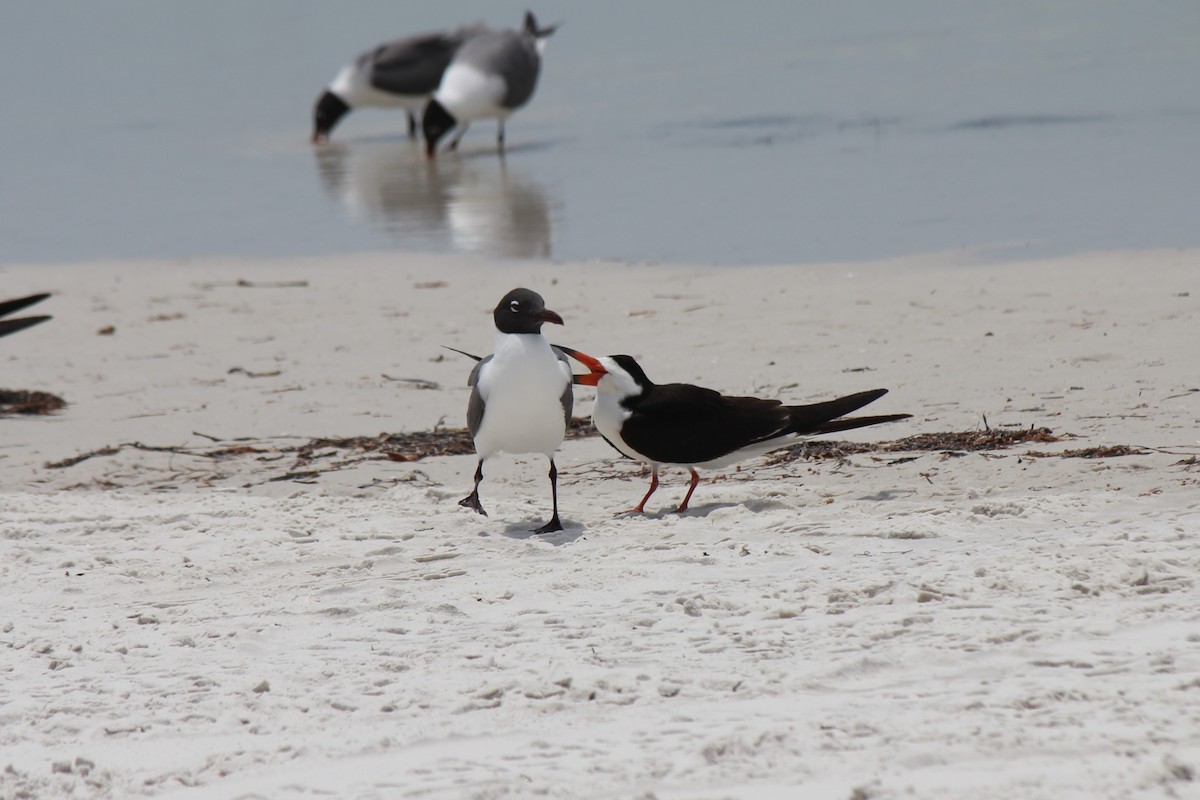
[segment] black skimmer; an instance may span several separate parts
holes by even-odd
[[[422,114],[422,126],[426,141],[427,156],[434,157],[439,139],[456,126],[458,131],[448,148],[455,149],[470,123],[476,119],[498,118],[497,144],[501,154],[504,150],[505,118],[532,98],[537,83],[545,40],[558,26],[539,28],[532,12],[526,12],[522,30],[486,31],[470,38],[455,54]]]
[[[496,453],[542,453],[549,459],[553,514],[550,521],[533,532],[544,533],[562,530],[557,503],[557,471],[553,455],[563,440],[573,407],[572,374],[570,363],[564,354],[553,349],[541,332],[544,323],[563,324],[561,316],[545,307],[544,299],[533,290],[518,288],[505,295],[494,309],[493,316],[496,328],[494,353],[477,362],[467,382],[472,389],[466,420],[478,457],[473,490],[460,504],[486,516],[479,498],[479,487],[483,477],[483,462]]]
[[[0,336],[13,333],[51,319],[51,317],[46,315],[9,319],[1,319],[50,297],[49,293],[43,293],[26,297],[5,301],[0,301]]]
[[[358,56],[354,62],[342,68],[334,80],[318,98],[314,107],[314,129],[312,139],[314,144],[324,143],[341,118],[356,107],[403,108],[407,114],[409,136],[415,138],[417,129],[415,114],[437,89],[444,73],[455,53],[469,37],[487,30],[480,24],[447,32],[436,32],[417,35],[382,44]]]
[[[835,432],[909,418],[909,413],[847,418],[843,417],[886,394],[886,388],[867,391],[816,404],[788,406],[775,399],[726,396],[715,391],[690,384],[654,384],[630,355],[615,355],[598,359],[559,347],[589,368],[589,374],[575,376],[575,383],[597,387],[592,422],[609,444],[626,456],[651,465],[652,475],[649,491],[630,512],[644,513],[645,503],[659,486],[658,469],[665,465],[686,467],[692,476],[690,486],[676,513],[684,512],[700,478],[695,468],[717,468],[791,445],[801,436]]]

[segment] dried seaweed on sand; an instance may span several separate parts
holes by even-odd
[[[13,414],[34,415],[47,415],[62,409],[66,406],[66,401],[56,395],[45,392],[36,391],[0,389],[0,416]]]

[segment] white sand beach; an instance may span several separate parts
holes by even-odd
[[[55,319],[0,341],[0,388],[54,392],[69,405],[50,417],[0,417],[0,797],[345,798],[1002,798],[1197,797],[1200,765],[1200,251],[1108,252],[998,265],[966,251],[874,263],[732,268],[491,261],[481,257],[379,254],[298,260],[0,265],[3,296],[54,291],[37,310]],[[867,413],[912,413],[913,419],[833,438],[874,443],[928,433],[1045,428],[1061,439],[976,452],[879,452],[824,459],[757,460],[704,476],[687,514],[670,514],[686,488],[686,472],[669,469],[645,516],[613,516],[644,493],[648,474],[595,437],[568,440],[559,455],[562,534],[530,536],[550,511],[545,459],[502,455],[491,461],[481,492],[488,519],[458,506],[476,465],[470,454],[398,462],[378,453],[323,447],[301,465],[293,449],[319,437],[365,437],[463,426],[470,361],[443,348],[491,352],[491,309],[506,290],[522,285],[539,291],[567,323],[549,338],[595,355],[632,353],[652,378],[805,403],[881,386],[890,389]],[[591,389],[578,389],[577,414],[590,413]]]

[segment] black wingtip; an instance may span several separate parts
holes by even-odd
[[[448,346],[443,346],[443,348],[451,351],[465,356],[474,360],[478,362],[482,360],[482,357]]]
[[[904,413],[902,414],[881,415],[864,417],[835,419],[821,425],[810,433],[817,434],[832,433],[912,418],[911,414]]]
[[[0,317],[3,317],[40,302],[50,297],[50,293],[40,293],[35,295],[0,302]]]
[[[910,415],[891,415],[876,417],[863,417],[855,419],[838,419],[865,406],[886,394],[889,390],[881,388],[856,393],[831,400],[809,405],[787,407],[791,421],[789,432],[802,434],[823,433],[838,431],[905,418]]]
[[[46,321],[50,320],[51,316],[36,316],[7,320],[0,320],[0,336],[5,336]]]

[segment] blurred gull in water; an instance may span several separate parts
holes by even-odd
[[[513,112],[527,103],[534,93],[539,75],[545,38],[552,34],[557,26],[539,28],[533,13],[526,12],[522,30],[487,31],[472,37],[457,51],[423,113],[422,123],[428,157],[434,157],[439,140],[457,126],[458,131],[448,148],[455,150],[469,124],[476,119],[493,118],[498,119],[497,140],[498,151],[504,152],[505,120]]]
[[[382,44],[358,56],[354,62],[342,68],[334,80],[319,97],[314,107],[314,128],[312,138],[314,144],[326,143],[335,125],[352,109],[360,107],[403,108],[407,115],[409,136],[416,137],[416,113],[437,88],[453,56],[468,38],[488,30],[483,25],[477,24],[452,31],[421,34]]]

